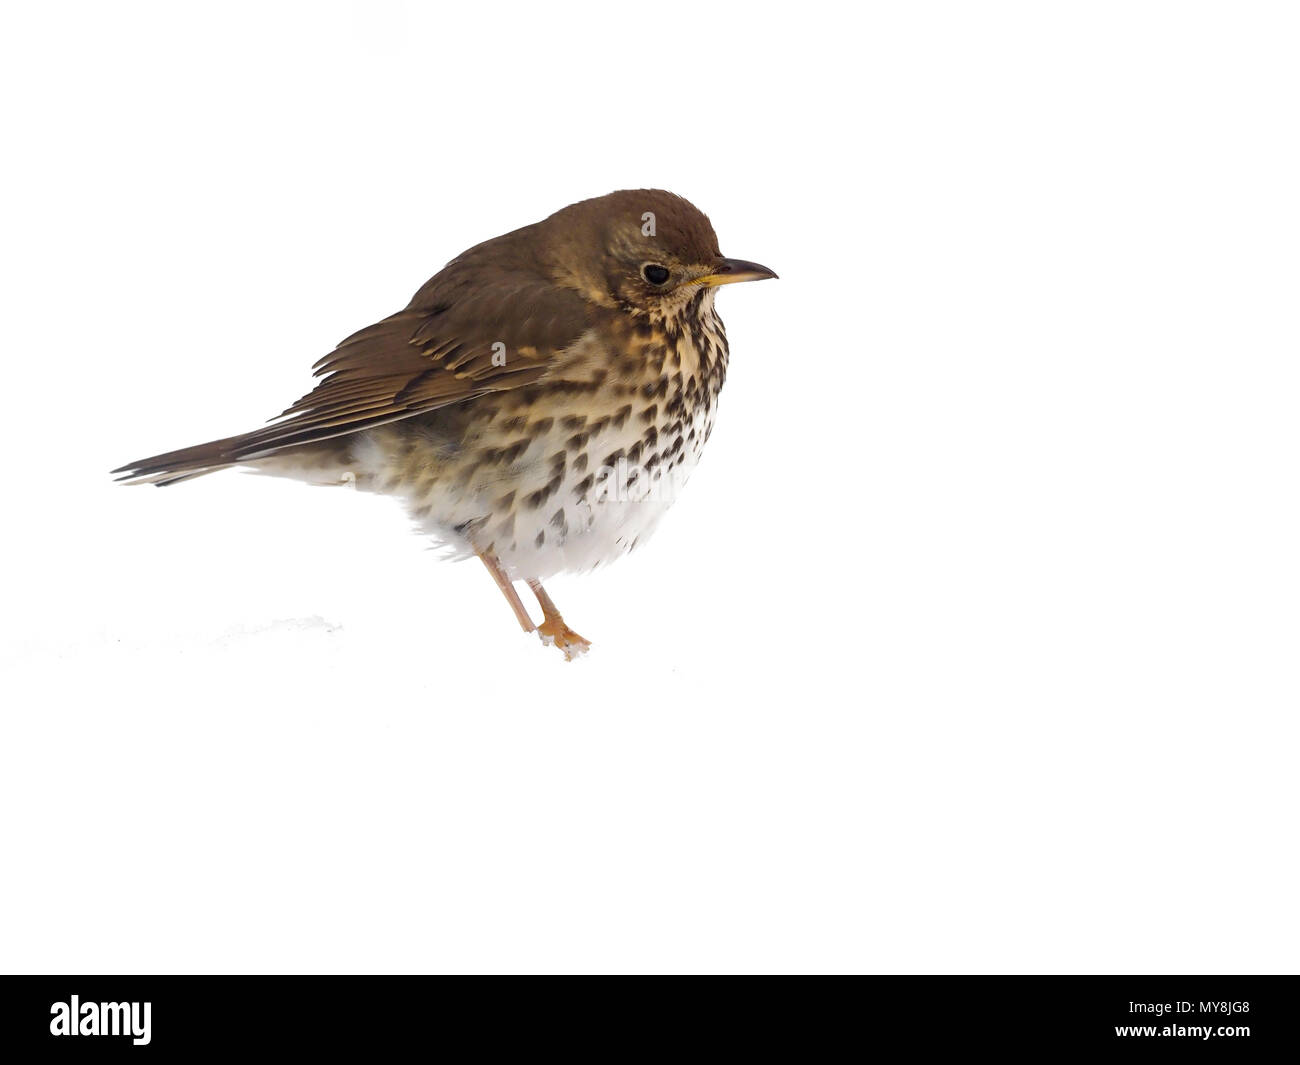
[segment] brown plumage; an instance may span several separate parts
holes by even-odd
[[[664,506],[640,498],[602,499],[597,471],[634,456],[653,475],[693,464],[709,430],[726,363],[726,339],[712,305],[716,285],[776,275],[755,264],[722,258],[709,220],[685,200],[661,190],[633,190],[574,204],[547,219],[468,249],[426,283],[405,309],[347,338],[313,367],[321,382],[265,428],[140,460],[114,471],[125,481],[165,485],[236,465],[317,482],[342,483],[402,496],[430,534],[483,559],[527,630],[533,626],[513,590],[512,580],[528,580],[544,610],[542,634],[571,656],[587,644],[564,625],[539,580],[562,569],[587,568],[629,550],[653,528]]]

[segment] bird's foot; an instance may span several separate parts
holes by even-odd
[[[566,661],[571,661],[588,651],[592,643],[568,627],[561,616],[555,615],[544,620],[537,630],[544,645],[557,647],[564,653]]]

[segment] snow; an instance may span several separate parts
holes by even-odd
[[[1297,152],[1284,109],[1298,88],[1289,35],[1257,13],[1141,9],[1080,19],[951,6],[942,18],[864,8],[841,30],[771,21],[760,5],[744,15],[692,12],[719,48],[709,77],[728,88],[684,153],[647,154],[647,130],[575,146],[560,166],[549,125],[507,110],[536,93],[528,51],[551,30],[542,13],[503,41],[495,12],[469,8],[394,32],[338,8],[161,22],[190,45],[160,47],[147,14],[87,8],[72,29],[28,11],[21,53],[0,63],[24,160],[2,178],[13,212],[3,268],[7,429],[0,727],[0,939],[5,969],[44,972],[596,971],[1291,972],[1300,942],[1294,838],[1300,516],[1295,486]],[[228,472],[166,489],[113,486],[107,470],[135,457],[251,428],[307,390],[310,364],[346,334],[396,309],[446,258],[580,197],[643,183],[672,187],[710,212],[727,254],[768,263],[782,279],[720,292],[733,367],[702,464],[650,543],[606,571],[547,583],[566,620],[594,646],[574,664],[522,632],[480,565],[439,562],[391,500]],[[653,29],[604,7],[589,46],[632,48]],[[434,105],[439,83],[479,71],[474,104]],[[673,94],[689,91],[688,56],[658,53]],[[587,84],[578,64],[545,97],[559,107]],[[451,35],[430,75],[424,44]]]

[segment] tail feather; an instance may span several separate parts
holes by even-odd
[[[111,471],[119,482],[131,484],[151,483],[160,486],[186,480],[237,464],[242,461],[241,446],[245,440],[245,436],[236,436],[189,447],[137,460]]]
[[[338,484],[351,467],[350,440],[356,430],[350,427],[341,431],[319,429],[307,434],[295,434],[301,441],[291,438],[267,443],[265,429],[136,460],[112,471],[120,483],[166,486],[238,465],[254,466],[260,472],[292,477],[322,484]]]
[[[118,484],[129,485],[152,485],[156,488],[165,488],[169,485],[177,485],[184,481],[191,481],[198,477],[203,477],[211,473],[215,473],[220,469],[229,469],[229,466],[208,466],[186,473],[148,473],[138,476],[130,474],[122,477],[117,477]]]

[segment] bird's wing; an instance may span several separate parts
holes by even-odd
[[[520,387],[537,381],[547,373],[553,358],[580,337],[587,325],[584,301],[575,293],[555,287],[550,281],[511,277],[486,284],[474,277],[459,280],[453,276],[446,284],[428,286],[410,307],[352,335],[313,366],[321,382],[265,428],[249,435],[249,444],[278,448],[333,436],[421,413],[491,392]]]
[[[470,264],[453,263],[422,288],[406,309],[350,336],[313,367],[321,382],[269,424],[250,433],[144,459],[120,468],[123,479],[160,481],[174,474],[209,469],[262,457],[277,451],[355,432],[493,392],[530,385],[546,375],[555,357],[575,342],[587,329],[587,306],[579,295],[528,272],[500,272],[488,279]]]

